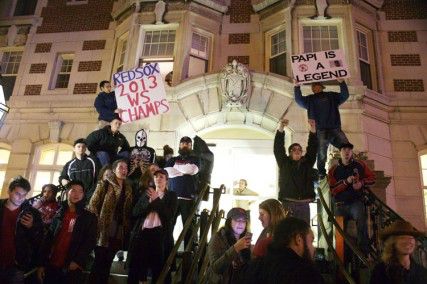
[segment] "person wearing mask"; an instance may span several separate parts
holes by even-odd
[[[100,166],[98,159],[92,156],[86,155],[87,144],[85,139],[81,138],[75,140],[73,150],[75,157],[64,165],[63,169],[59,178],[59,183],[65,187],[69,182],[73,180],[77,180],[81,181],[84,185],[85,191],[85,200],[89,201],[95,189],[96,185],[96,181]]]
[[[151,268],[152,282],[156,283],[165,262],[173,246],[173,222],[177,204],[177,200],[176,193],[167,190],[168,174],[164,169],[158,169],[154,174],[154,178],[155,188],[148,187],[145,192],[140,198],[133,210],[133,216],[137,218],[130,242],[129,255],[129,269],[128,284],[136,284],[140,281],[147,282],[147,271]]]
[[[341,129],[341,120],[339,110],[339,106],[345,102],[349,97],[348,87],[343,79],[338,79],[340,89],[340,93],[332,92],[324,92],[325,86],[320,82],[316,82],[312,83],[311,87],[313,94],[303,97],[300,86],[296,83],[294,88],[295,100],[299,106],[307,110],[308,118],[314,120],[317,129],[316,133],[319,145],[319,149],[317,155],[317,166],[319,173],[319,178],[321,179],[325,178],[326,174],[325,164],[327,159],[327,150],[330,143],[337,148],[344,143],[348,143],[348,139]]]
[[[94,106],[99,115],[98,118],[99,123],[98,124],[99,128],[102,128],[108,125],[113,119],[115,114],[119,114],[121,110],[117,108],[117,104],[116,100],[115,93],[112,89],[111,85],[109,81],[104,80],[100,82],[99,86],[101,91],[97,96],[94,102]]]
[[[103,284],[108,283],[109,274],[115,254],[120,250],[127,248],[127,240],[129,236],[131,228],[130,222],[132,213],[132,190],[126,179],[128,172],[127,160],[119,159],[112,164],[113,175],[104,181],[99,183],[88,205],[88,209],[98,217],[98,234],[97,243],[95,249],[95,258],[89,279],[90,283]]]
[[[274,153],[279,169],[279,196],[278,198],[289,213],[289,215],[303,220],[310,224],[310,212],[309,203],[315,199],[313,172],[313,167],[316,161],[316,156],[318,148],[318,144],[316,134],[316,124],[314,120],[309,119],[310,130],[308,140],[308,145],[305,156],[303,155],[302,146],[297,143],[291,144],[288,149],[289,156],[286,154],[284,146],[285,136],[284,128],[290,123],[287,119],[281,117],[274,141]]]
[[[279,221],[275,228],[272,240],[269,246],[265,257],[255,259],[250,263],[242,274],[241,283],[249,284],[268,283],[305,284],[322,284],[324,281],[320,273],[316,268],[314,264],[314,257],[315,249],[313,245],[314,235],[309,225],[304,221],[300,219],[292,217],[288,217]]]
[[[42,187],[41,197],[33,203],[33,207],[37,209],[40,213],[45,229],[49,227],[53,219],[59,208],[59,205],[56,199],[56,194],[57,196],[58,189],[55,185],[51,184],[47,184]]]
[[[60,210],[54,219],[45,237],[41,247],[39,265],[37,272],[38,279],[44,284],[69,283],[69,284],[80,283],[83,281],[83,270],[91,252],[95,246],[97,234],[97,220],[96,215],[84,208],[85,203],[84,198],[85,194],[84,185],[81,181],[73,180],[67,184],[67,200],[62,202]]]
[[[415,230],[413,226],[408,222],[401,220],[397,220],[380,232],[380,238],[384,245],[381,258],[381,262],[376,265],[373,270],[371,275],[370,284],[422,284],[427,283],[427,270],[422,266],[414,261],[411,257],[417,245],[417,241],[416,238],[425,236],[422,232]]]
[[[259,219],[261,222],[263,228],[264,228],[257,240],[253,249],[253,257],[261,257],[265,255],[268,246],[272,239],[272,234],[276,225],[281,220],[287,217],[287,213],[280,202],[275,199],[268,199],[260,203],[259,208]]]
[[[242,208],[234,207],[227,214],[227,218],[224,227],[214,234],[209,243],[207,251],[210,264],[207,273],[207,279],[209,284],[226,283],[235,283],[238,279],[241,270],[250,260],[251,254],[250,249],[252,236],[249,232],[249,219],[246,211]]]
[[[87,147],[91,153],[91,154],[96,156],[101,164],[101,166],[112,163],[118,159],[125,158],[125,159],[129,158],[129,153],[130,147],[128,142],[125,136],[119,131],[122,121],[117,114],[110,123],[109,125],[101,129],[95,131],[89,134],[86,140],[87,144]]]
[[[343,216],[345,225],[351,219],[356,221],[357,231],[357,238],[359,246],[366,255],[369,251],[369,245],[367,221],[367,215],[363,198],[363,194],[364,188],[375,184],[375,176],[364,161],[353,159],[353,145],[349,143],[345,143],[340,146],[340,158],[337,164],[331,167],[328,173],[328,181],[334,204],[334,212],[335,216]]]
[[[37,254],[43,235],[43,224],[40,214],[37,209],[33,208],[26,199],[27,194],[31,191],[30,183],[25,178],[18,176],[11,181],[8,188],[8,199],[0,199],[0,283],[15,283],[24,284],[24,273],[29,271],[36,266]]]
[[[188,218],[192,218],[191,213],[193,209],[198,192],[197,184],[198,186],[197,174],[199,171],[200,162],[198,158],[192,154],[192,141],[190,137],[185,136],[180,139],[179,150],[179,156],[171,158],[166,164],[165,170],[168,172],[170,190],[176,192],[178,199],[178,205],[174,223],[175,227],[176,220],[179,215],[181,216],[183,227]],[[185,246],[189,243],[192,232],[188,230],[184,240]]]

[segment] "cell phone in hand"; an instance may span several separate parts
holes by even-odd
[[[246,232],[245,237],[248,238],[252,238],[252,235],[254,235],[250,232]]]

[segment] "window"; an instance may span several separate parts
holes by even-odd
[[[15,7],[14,16],[34,15],[37,3],[37,0],[18,0]]]
[[[287,31],[283,30],[271,35],[270,40],[270,52],[269,67],[269,71],[273,73],[285,76],[286,74],[286,32]]]
[[[7,51],[9,52],[4,52],[2,57],[1,64],[1,69],[0,73],[2,73],[3,78],[1,83],[3,87],[5,99],[7,102],[12,94],[14,86],[19,68],[22,57],[23,51]]]
[[[32,174],[33,196],[39,194],[43,185],[49,183],[58,184],[58,179],[63,167],[68,161],[72,159],[73,155],[73,150],[72,146],[63,144],[53,144],[40,147],[36,153],[35,157],[35,161],[33,164]]]
[[[332,50],[339,49],[338,32],[337,26],[303,26],[304,53],[311,52],[316,52],[326,50]]]
[[[120,50],[118,62],[118,66],[116,70],[116,72],[120,72],[123,71],[123,70],[125,59],[127,47],[127,40],[120,40],[119,45],[119,49],[117,50]]]
[[[87,4],[88,2],[88,0],[67,0],[67,5],[74,5]]]
[[[174,47],[176,31],[174,30],[162,30],[158,31],[145,31],[145,35],[144,39],[142,57],[142,64],[153,62],[159,63],[160,72],[164,79],[169,72],[173,71],[173,63]]]
[[[192,37],[192,42],[190,52],[190,56],[188,72],[188,77],[190,77],[206,73],[208,71],[209,55],[209,38],[200,34],[196,32],[193,32]]]
[[[369,89],[373,89],[372,88],[371,69],[369,57],[368,38],[367,34],[358,30],[357,31],[358,48],[359,56],[359,60],[361,76],[361,80],[363,81],[364,85],[368,87]]]
[[[422,154],[420,157],[421,174],[422,178],[422,187],[424,199],[425,212],[426,222],[427,220],[427,151],[424,151],[425,154]]]
[[[146,31],[145,35],[143,51],[143,57],[173,57],[174,46],[175,40],[175,34],[176,34],[175,30],[162,30],[160,31]]]
[[[51,89],[62,88],[68,88],[69,81],[73,63],[73,54],[60,54],[62,55],[58,55],[56,66],[55,74]]]
[[[5,179],[6,171],[9,160],[10,154],[10,149],[0,148],[0,188],[2,187]]]

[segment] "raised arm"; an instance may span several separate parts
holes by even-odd
[[[349,97],[349,91],[347,85],[345,81],[341,79],[340,81],[339,79],[340,85],[340,92],[337,97],[338,99],[338,104],[340,105],[346,101]]]
[[[299,85],[295,85],[294,87],[294,91],[295,99],[296,103],[301,107],[305,109],[308,109],[308,104],[307,97],[302,96],[302,94],[301,89]]]
[[[284,146],[285,134],[284,128],[288,125],[289,121],[287,119],[281,118],[279,121],[278,128],[274,140],[274,155],[277,163],[280,168],[283,163],[284,163],[286,159],[290,159],[289,158],[286,153]]]
[[[306,154],[305,156],[308,162],[313,166],[316,160],[318,148],[318,140],[316,134],[316,128],[315,121],[311,119],[308,120],[310,127],[310,129],[308,141],[308,145],[306,150]]]

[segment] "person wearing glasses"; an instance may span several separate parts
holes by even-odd
[[[282,117],[279,122],[278,129],[274,141],[274,155],[279,168],[279,194],[278,198],[282,203],[285,209],[288,211],[289,215],[303,220],[310,224],[310,212],[309,205],[315,198],[313,179],[313,167],[315,162],[318,149],[318,140],[316,136],[316,124],[314,120],[309,119],[308,121],[310,128],[308,145],[304,156],[301,144],[295,143],[291,144],[288,148],[289,155],[287,155],[284,147],[285,135],[284,128],[289,124],[289,120]]]

